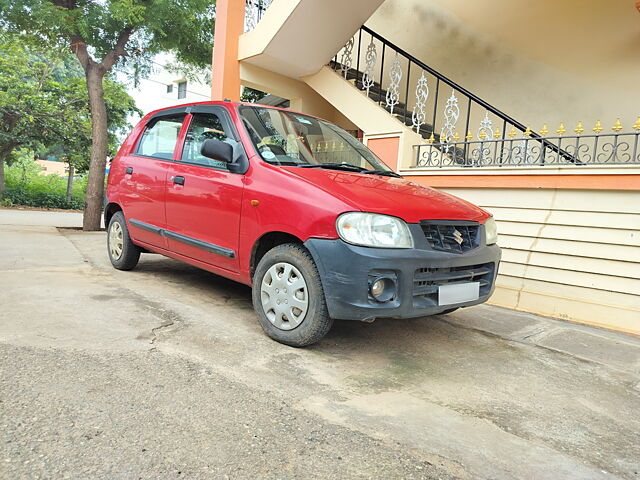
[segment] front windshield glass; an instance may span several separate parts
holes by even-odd
[[[368,149],[354,137],[339,127],[329,122],[297,113],[259,106],[251,107],[245,106],[240,108],[240,114],[254,144],[264,161],[276,165],[295,166],[342,167],[358,171],[358,169],[391,172],[389,168]]]

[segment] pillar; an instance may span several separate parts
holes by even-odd
[[[238,61],[238,50],[239,38],[244,32],[245,0],[216,0],[216,20],[215,24],[212,73],[212,100],[220,100],[227,99],[239,102],[241,85],[240,80],[240,65]]]

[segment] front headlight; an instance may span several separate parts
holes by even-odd
[[[497,243],[497,236],[498,236],[496,223],[493,216],[488,218],[484,225],[485,225],[486,239],[486,244],[489,245]]]
[[[370,247],[391,248],[413,248],[413,241],[407,224],[402,220],[398,218],[386,215],[370,213],[352,212],[348,212],[339,216],[336,223],[338,233],[342,240],[351,244]]]

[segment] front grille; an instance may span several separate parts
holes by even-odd
[[[424,220],[420,222],[427,241],[431,247],[435,250],[457,253],[462,253],[478,247],[480,243],[480,229],[479,224],[472,222],[455,222]]]
[[[493,281],[495,269],[495,264],[492,262],[484,264],[468,266],[436,268],[434,267],[426,267],[417,269],[414,274],[413,291],[414,306],[419,307],[438,305],[438,290],[440,286],[453,283],[480,282],[480,295],[481,297],[489,294]]]

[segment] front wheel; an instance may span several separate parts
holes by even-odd
[[[310,254],[303,246],[295,244],[284,244],[275,247],[266,253],[257,266],[253,280],[253,303],[260,324],[267,335],[278,342],[295,347],[303,347],[317,342],[325,336],[332,326],[333,321],[329,316],[319,273]]]
[[[125,219],[123,213],[120,211],[114,214],[109,223],[107,231],[107,243],[109,258],[114,268],[121,270],[131,270],[136,266],[139,260],[141,249],[131,241]]]

